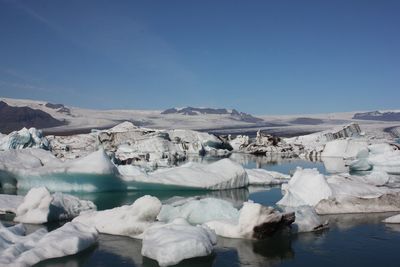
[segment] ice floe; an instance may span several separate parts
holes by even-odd
[[[257,203],[245,202],[240,212],[238,220],[216,220],[205,223],[208,227],[216,232],[216,234],[224,237],[235,238],[258,239],[263,239],[271,235],[284,227],[293,223],[295,219],[295,215],[291,212],[287,213],[281,213],[271,207],[266,207]]]
[[[238,220],[239,216],[239,211],[229,202],[224,200],[213,198],[206,198],[202,199],[185,199],[178,201],[173,202],[169,204],[164,204],[158,216],[157,217],[159,221],[170,222],[177,218],[183,218],[187,220],[190,224],[201,224],[205,223],[209,221],[218,220]]]
[[[206,256],[212,253],[214,246],[217,240],[214,232],[204,226],[193,226],[191,225],[183,219],[177,219],[167,224],[158,224],[151,227],[144,232],[143,236],[142,255],[155,260],[162,266],[174,265],[185,259],[196,257]]]
[[[375,144],[368,146],[368,151],[365,150],[360,152],[357,156],[357,160],[356,160],[350,164],[350,169],[354,171],[363,171],[367,170],[376,169],[384,171],[391,174],[400,174],[400,151],[396,146],[392,146],[386,143],[380,144]]]
[[[46,137],[43,136],[42,131],[38,130],[35,128],[26,129],[28,128],[24,128],[20,130],[12,132],[6,136],[0,137],[0,150],[17,149],[21,149],[31,147],[38,148],[49,149],[49,142]]]
[[[10,213],[16,213],[16,211],[19,205],[23,203],[24,199],[24,197],[19,195],[12,195],[0,194],[0,214],[9,212]]]
[[[172,186],[178,188],[205,189],[210,189],[214,190],[221,189],[228,189],[245,187],[249,184],[247,174],[244,168],[240,165],[228,159],[223,159],[210,164],[202,164],[190,162],[178,167],[157,170],[147,175],[125,175],[124,180],[129,181],[134,188],[142,188],[156,186],[160,189],[164,186]]]
[[[44,187],[37,188],[32,188],[24,198],[22,203],[17,208],[15,212],[17,214],[13,221],[25,223],[39,224],[54,221],[68,220],[77,216],[82,212],[92,210],[96,210],[96,206],[91,201],[81,200],[74,196],[57,192],[57,193],[52,194]]]
[[[363,177],[347,174],[324,176],[315,169],[304,169],[298,168],[290,181],[286,184],[282,185],[284,196],[277,204],[282,206],[291,207],[297,207],[305,205],[313,206],[318,214],[353,213],[376,212],[396,211],[400,210],[400,190],[383,186],[388,177],[383,173],[377,172]]]
[[[95,228],[75,222],[70,222],[57,229],[49,233],[43,228],[38,230],[31,234],[25,236],[26,230],[22,224],[6,228],[0,222],[0,266],[31,266],[43,260],[62,257],[75,254],[95,244],[98,238],[98,233]]]
[[[290,178],[290,176],[288,175],[273,171],[269,171],[264,169],[246,169],[246,172],[248,176],[250,186],[251,185],[278,185],[287,182]]]
[[[400,224],[400,214],[396,215],[395,215],[387,218],[382,221],[385,223],[389,223]]]
[[[154,223],[161,209],[161,203],[157,198],[147,195],[138,199],[132,204],[101,211],[90,211],[83,213],[74,219],[73,222],[79,222],[90,226],[94,226],[100,233],[104,233],[116,235],[120,235],[132,237],[138,237],[150,226]]]

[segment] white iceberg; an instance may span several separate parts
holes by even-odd
[[[37,224],[45,223],[51,221],[58,221],[71,219],[77,216],[82,212],[92,210],[96,210],[96,206],[91,201],[81,200],[74,196],[61,193],[56,193],[52,195],[50,193],[44,186],[39,188],[32,188],[24,198],[22,203],[17,208],[15,212],[17,214],[13,221],[19,222]]]
[[[202,199],[194,199],[179,201],[174,202],[170,204],[164,204],[160,212],[157,217],[158,221],[170,222],[177,218],[183,218],[187,220],[190,224],[201,224],[205,223],[209,221],[218,220],[238,220],[239,216],[239,211],[229,202],[224,200],[213,198],[206,198]]]
[[[22,224],[17,225],[12,227],[6,228],[0,224],[0,266],[31,266],[43,260],[62,257],[75,254],[91,246],[97,242],[98,236],[98,232],[92,227],[77,223],[70,222],[57,229],[49,233],[45,229],[40,229],[29,235],[25,236],[25,229]]]
[[[382,221],[385,223],[387,223],[400,224],[400,214],[396,215],[395,215],[387,218]]]
[[[101,149],[90,154],[85,157],[63,162],[54,157],[50,152],[40,149],[25,149],[23,150],[12,150],[0,152],[0,179],[0,183],[16,187],[20,189],[27,190],[34,187],[46,186],[49,190],[54,191],[72,192],[73,191],[89,191],[87,192],[118,190],[126,190],[125,184],[118,176],[119,172],[105,152]]]
[[[319,173],[317,169],[303,169],[298,167],[292,178],[289,181],[287,185],[283,185],[282,189],[285,193],[283,198],[276,204],[289,207],[295,207],[307,205],[311,206],[315,206],[320,200],[329,198],[333,195],[332,190],[326,180],[323,174]]]
[[[159,190],[163,187],[168,188],[209,189],[213,190],[222,189],[229,189],[245,187],[248,185],[248,178],[246,172],[242,166],[228,159],[223,159],[208,165],[190,162],[178,167],[157,170],[147,175],[125,176],[123,180],[129,181],[128,186],[139,189],[142,188],[153,188],[156,186]]]
[[[390,174],[400,174],[400,150],[397,149],[397,147],[389,145],[389,144],[384,143],[382,144],[376,144],[368,146],[368,153],[364,152],[357,155],[357,160],[356,160],[350,164],[350,169],[354,171],[362,171],[367,170],[376,169],[384,171]]]
[[[157,216],[161,209],[161,203],[157,198],[147,195],[138,199],[132,204],[101,211],[90,211],[83,213],[74,219],[73,222],[79,222],[91,226],[93,226],[101,233],[126,236],[139,238],[142,233],[155,222]]]
[[[16,131],[11,132],[10,134],[6,136],[0,137],[0,150],[18,149],[22,149],[31,147],[35,148],[50,149],[49,142],[46,137],[43,136],[42,131],[38,130],[35,128],[26,129],[28,128],[23,128],[22,130]]]
[[[286,208],[285,211],[288,212],[295,212],[295,220],[292,226],[295,232],[299,233],[316,231],[327,227],[328,223],[327,221],[323,222],[319,217],[316,212],[314,208],[310,206],[301,206],[293,209],[291,208]]]
[[[321,154],[321,157],[330,157],[351,158],[355,158],[360,151],[367,148],[368,144],[367,140],[358,138],[348,138],[346,139],[339,139],[330,141],[326,143],[323,150]]]
[[[12,213],[16,213],[16,211],[19,205],[23,203],[24,199],[24,197],[19,195],[12,195],[0,194],[0,214],[9,212]]]
[[[381,184],[385,182],[386,178],[382,173],[373,173],[369,176],[363,177],[355,176],[347,174],[326,176],[321,174],[315,169],[304,169],[298,168],[289,183],[281,186],[285,196],[276,204],[287,207],[297,207],[305,205],[313,206],[318,214],[358,213],[397,211],[400,210],[400,190],[383,186],[376,186],[376,184]]]
[[[269,171],[264,169],[246,169],[246,172],[248,176],[249,181],[249,185],[279,185],[286,182],[290,179],[290,176],[288,175],[273,171]]]
[[[198,226],[192,226],[183,219],[178,219],[168,224],[155,225],[146,230],[143,235],[142,255],[155,260],[162,266],[174,265],[185,259],[196,257],[206,256],[212,253],[214,246],[217,240],[215,233],[210,230],[206,227]]]
[[[295,219],[294,213],[281,213],[271,207],[266,207],[256,203],[249,202],[245,202],[240,212],[238,220],[220,220],[210,221],[205,223],[209,228],[215,231],[217,235],[225,237],[234,238],[257,239],[263,239],[271,235],[282,228],[291,224],[292,224]]]

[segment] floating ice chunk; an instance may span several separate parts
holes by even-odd
[[[46,137],[43,138],[42,131],[38,130],[35,128],[30,128],[29,130],[26,128],[24,128],[19,131],[15,131],[6,136],[0,138],[0,150],[17,149],[22,149],[30,147],[49,149],[49,143]]]
[[[292,223],[295,219],[294,213],[281,213],[271,207],[266,207],[256,203],[245,202],[240,212],[238,221],[228,220],[217,220],[204,223],[209,227],[216,232],[217,235],[233,238],[260,239],[263,239],[271,235],[280,229]]]
[[[327,227],[328,223],[326,220],[326,222],[322,222],[316,212],[314,208],[310,206],[299,206],[301,207],[292,208],[288,208],[284,210],[287,212],[295,212],[295,221],[292,225],[293,228],[295,232],[299,233],[304,232],[310,232],[322,229],[323,228]]]
[[[378,186],[382,186],[388,183],[390,179],[390,176],[386,172],[379,170],[373,170],[370,174],[366,175],[355,175],[350,178],[355,181],[360,181],[360,182],[372,185]]]
[[[96,206],[91,201],[81,200],[76,197],[69,195],[60,193],[56,193],[52,195],[50,193],[45,187],[40,187],[38,188],[33,188],[28,192],[23,201],[16,210],[16,216],[13,221],[26,223],[39,224],[51,221],[56,221],[72,219],[80,214],[82,211],[95,210]]]
[[[44,229],[40,229],[33,233],[27,236],[22,236],[26,233],[22,225],[15,226],[10,229],[0,226],[0,247],[4,247],[0,252],[0,266],[31,266],[41,261],[52,258],[56,258],[75,254],[91,246],[97,242],[98,236],[98,232],[92,227],[78,223],[70,222],[63,226],[49,233],[47,233]]]
[[[246,147],[250,144],[249,140],[249,136],[245,135],[239,135],[234,138],[235,139],[229,140],[229,144],[230,144],[234,151],[239,151],[244,148]],[[229,137],[230,139],[230,136]]]
[[[142,183],[138,186],[144,187],[151,184],[156,185],[160,188],[163,186],[173,186],[182,188],[211,189],[228,189],[244,187],[248,185],[248,178],[244,168],[240,165],[228,159],[223,159],[207,165],[191,162],[178,167],[157,170],[149,175],[142,175],[126,178],[123,180],[129,180]]]
[[[223,200],[212,198],[206,198],[198,200],[194,199],[183,203],[176,202],[168,205],[163,205],[161,210],[157,218],[159,221],[170,222],[177,218],[182,218],[186,219],[189,223],[194,224],[201,224],[205,223],[209,221],[218,220],[222,220],[237,221],[239,217],[239,212],[230,202]]]
[[[146,230],[143,235],[142,255],[155,260],[162,266],[174,265],[185,259],[197,257],[206,256],[212,253],[213,248],[217,241],[215,233],[206,227],[202,226],[192,226],[183,219],[178,219],[168,224],[155,225]]]
[[[385,223],[389,223],[400,224],[400,214],[396,215],[395,215],[387,218],[382,221]]]
[[[317,169],[303,169],[298,167],[292,178],[284,188],[285,194],[283,198],[276,204],[291,207],[296,207],[306,205],[313,206],[317,204],[320,200],[328,198],[332,196],[332,191],[325,178],[324,175],[320,174]]]
[[[324,149],[321,154],[322,157],[333,157],[350,158],[354,158],[356,157],[358,152],[368,147],[368,142],[364,139],[359,139],[350,138],[346,139],[343,139],[333,140],[326,143]]]
[[[161,209],[161,203],[157,198],[147,195],[138,199],[131,205],[126,205],[108,210],[98,211],[91,211],[83,213],[74,219],[73,222],[80,222],[89,225],[94,226],[100,233],[104,233],[116,235],[120,235],[133,237],[137,237],[145,231],[155,220]]]
[[[131,177],[140,175],[144,175],[145,174],[140,167],[135,166],[131,165],[119,165],[117,168],[119,173],[121,174],[123,178],[128,179]]]
[[[12,195],[0,194],[0,214],[8,212],[15,213],[18,206],[23,203],[24,197],[22,196],[16,195]]]
[[[278,185],[287,182],[290,178],[290,176],[288,175],[273,171],[269,171],[264,169],[246,169],[246,172],[248,176],[250,186],[251,185]]]
[[[190,130],[176,129],[167,131],[169,135],[171,140],[175,140],[179,139],[179,141],[188,145],[187,149],[189,153],[199,153],[206,146],[214,148],[222,148],[222,141],[214,135],[203,132],[201,132]]]
[[[368,154],[364,152],[357,155],[357,160],[356,160],[350,164],[350,169],[354,171],[359,171],[375,169],[379,169],[391,174],[400,174],[400,150],[395,150],[393,146],[384,143],[382,144],[376,144],[368,146],[369,153]]]

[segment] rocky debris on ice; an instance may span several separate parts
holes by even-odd
[[[24,197],[19,195],[14,195],[0,194],[0,214],[5,213],[16,213],[16,211],[19,205],[23,203],[24,199]]]
[[[182,260],[197,257],[206,256],[212,253],[213,249],[217,242],[216,234],[205,226],[193,226],[181,218],[173,221],[167,224],[157,224],[147,229],[143,235],[142,251],[141,252],[143,256],[156,260],[160,266],[167,266],[174,265],[182,261]]]
[[[245,187],[249,184],[246,172],[242,166],[228,159],[223,159],[210,164],[202,164],[191,162],[185,164],[181,166],[165,169],[160,169],[146,175],[126,175],[122,178],[128,183],[137,188],[155,185],[159,188],[163,186],[184,188],[201,189],[209,189],[213,190],[224,189],[229,189]]]
[[[249,185],[280,185],[280,184],[288,182],[290,178],[290,176],[288,175],[273,171],[269,171],[264,169],[246,169],[246,172],[248,176],[249,181]]]
[[[222,220],[237,221],[239,217],[239,212],[230,202],[223,200],[215,198],[206,198],[202,199],[178,199],[177,201],[171,202],[163,205],[160,212],[157,217],[158,220],[164,222],[170,222],[178,218],[183,218],[187,220],[190,224],[202,224],[211,221],[218,220]]]
[[[41,130],[37,130],[36,128],[32,128],[28,129],[26,128],[20,129],[22,130],[12,132],[6,136],[0,137],[0,150],[18,149],[22,149],[30,147],[46,149],[46,150],[50,149],[49,142],[46,137],[44,137]]]
[[[51,144],[52,152],[56,157],[64,161],[86,156],[94,151],[98,150],[97,134],[93,132],[88,134],[82,134],[63,136],[48,135],[47,138]]]
[[[22,203],[17,208],[15,211],[16,216],[13,221],[25,223],[38,224],[54,221],[68,220],[77,216],[82,212],[93,210],[96,210],[96,206],[90,201],[82,200],[74,196],[57,192],[57,193],[52,194],[44,187],[37,188],[32,188],[24,198]]]
[[[70,222],[57,229],[48,233],[44,228],[40,229],[28,235],[25,235],[26,231],[24,226],[21,224],[9,227],[4,227],[0,222],[0,266],[31,266],[46,259],[57,258],[75,254],[97,243],[98,237],[98,233],[95,228],[75,222]]]
[[[238,220],[220,220],[210,221],[205,223],[210,229],[214,230],[217,235],[232,238],[259,239],[263,239],[269,237],[277,231],[292,224],[295,220],[295,216],[293,212],[285,213],[280,212],[271,207],[266,207],[256,203],[249,202],[245,202],[239,212],[239,216]]]
[[[400,224],[400,214],[398,214],[387,218],[382,221],[385,223],[387,223]]]
[[[91,226],[93,226],[101,233],[126,236],[139,238],[142,233],[155,222],[156,218],[160,211],[162,204],[157,198],[147,195],[138,199],[132,204],[101,211],[89,211],[81,214],[72,221],[75,222],[79,222]]]
[[[357,159],[350,164],[350,170],[355,171],[378,170],[384,171],[390,174],[400,174],[400,150],[395,146],[385,143],[380,144],[374,144],[367,147],[369,148],[359,152],[357,156]]]
[[[400,211],[400,190],[381,185],[387,179],[380,173],[373,173],[368,177],[360,177],[347,174],[325,176],[316,169],[306,169],[298,168],[289,182],[281,186],[285,196],[276,204],[286,207],[297,207],[305,205],[313,206],[318,214],[354,213]]]
[[[124,122],[116,126],[107,130],[94,130],[91,134],[86,134],[67,136],[49,136],[50,141],[54,154],[61,159],[70,159],[86,155],[96,150],[101,147],[109,154],[115,156],[115,160],[120,164],[130,164],[142,166],[152,169],[171,166],[182,160],[186,159],[187,154],[205,154],[209,153],[214,155],[227,154],[226,149],[230,147],[224,142],[214,135],[190,130],[157,130],[137,127],[130,122]]]
[[[303,151],[303,147],[301,145],[293,144],[288,144],[282,139],[278,137],[263,133],[259,130],[255,139],[249,141],[249,138],[246,136],[239,136],[229,141],[232,147],[236,151],[250,154],[261,155],[279,154],[284,157],[295,157],[299,155]]]
[[[358,124],[352,123],[343,127],[338,129],[328,130],[307,135],[283,139],[287,144],[302,146],[304,149],[304,153],[301,154],[301,156],[312,158],[319,157],[321,153],[324,149],[326,143],[330,141],[338,139],[342,139],[350,137],[359,137],[361,134],[361,130]]]

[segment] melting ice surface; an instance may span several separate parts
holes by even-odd
[[[400,247],[400,225],[391,225],[383,224],[382,220],[397,213],[371,214],[354,214],[321,216],[323,220],[329,218],[330,222],[330,228],[318,232],[298,234],[280,233],[266,240],[259,240],[231,239],[219,237],[215,252],[209,256],[182,261],[177,266],[325,266],[398,266],[400,261],[399,251]],[[87,193],[76,194],[79,198],[93,201],[97,206],[99,210],[108,209],[131,203],[143,195],[153,195],[165,203],[179,199],[212,197],[226,200],[230,202],[236,207],[241,207],[242,203],[250,199],[258,203],[274,206],[276,202],[282,198],[280,187],[252,186],[248,188],[215,191],[189,190],[157,190],[117,192]],[[158,266],[156,262],[141,255],[142,241],[126,237],[100,234],[98,246],[90,248],[76,255],[41,262],[36,266]],[[231,155],[231,159],[241,164],[246,168],[262,168],[289,174],[293,172],[298,165],[304,168],[317,168],[320,172],[325,174],[338,168],[345,168],[344,163],[335,161],[319,162],[313,162],[295,159],[288,160],[277,158],[257,157],[249,155]],[[40,227],[47,227],[49,231],[58,228],[59,224],[48,224],[44,226],[30,226],[32,231]],[[200,162],[214,162],[215,158],[208,157],[191,159]],[[1,218],[4,222],[8,219],[6,214]],[[23,194],[26,192],[17,192]]]

